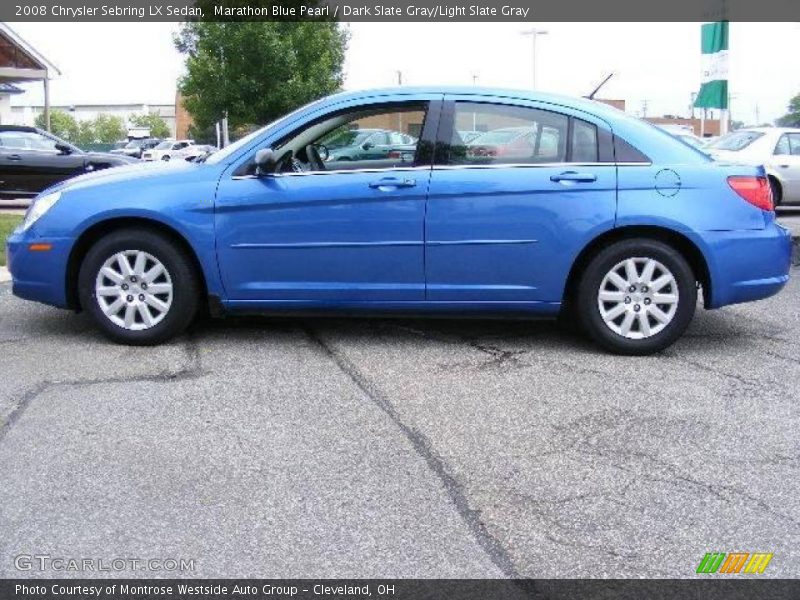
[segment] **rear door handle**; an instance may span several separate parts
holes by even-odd
[[[6,155],[7,160],[17,161],[21,160],[21,156],[17,154]]]
[[[387,191],[391,189],[404,188],[412,187],[416,186],[416,181],[413,179],[404,179],[392,177],[386,177],[368,184],[370,188]]]
[[[591,173],[571,171],[567,171],[550,177],[551,181],[561,183],[573,183],[580,182],[585,183],[594,182],[597,180],[597,176]]]

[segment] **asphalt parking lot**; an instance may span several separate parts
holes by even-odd
[[[610,356],[548,322],[316,319],[241,319],[200,323],[178,343],[151,349],[114,346],[100,337],[83,316],[20,301],[0,285],[0,577],[72,575],[64,572],[18,572],[15,556],[179,558],[195,559],[194,577],[644,577],[690,577],[705,552],[761,551],[775,554],[764,576],[795,577],[800,571],[800,308],[800,282],[796,275],[782,295],[758,303],[699,313],[686,337],[661,356],[635,359]],[[138,571],[111,575],[165,577],[164,573]]]

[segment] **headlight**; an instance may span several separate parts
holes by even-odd
[[[22,231],[27,230],[57,202],[61,196],[61,192],[57,192],[36,198],[27,212],[22,225]]]

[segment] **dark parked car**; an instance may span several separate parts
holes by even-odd
[[[141,158],[143,152],[156,147],[162,140],[159,138],[140,138],[138,139],[132,139],[125,144],[118,148],[111,150],[111,154],[129,156],[135,158]]]
[[[34,196],[51,185],[83,173],[138,162],[134,158],[106,153],[85,152],[63,140],[49,133],[33,127],[13,126],[0,126],[0,196],[11,197],[25,197]]]

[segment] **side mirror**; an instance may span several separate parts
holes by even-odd
[[[264,148],[257,151],[255,155],[255,163],[258,175],[273,174],[276,167],[276,160],[274,151],[270,148]]]
[[[363,150],[369,150],[374,147],[374,144],[370,142],[365,142],[362,146]]]
[[[56,142],[55,145],[55,149],[61,154],[68,155],[72,153],[72,148],[68,145],[64,143],[60,142]]]

